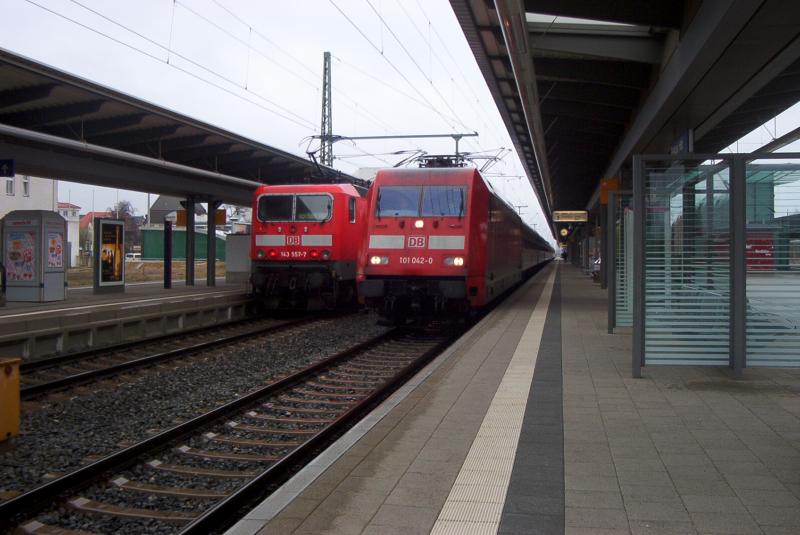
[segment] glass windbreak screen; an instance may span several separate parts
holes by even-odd
[[[746,253],[746,318],[747,360],[748,366],[800,366],[800,162],[778,163],[768,160],[747,164],[746,175],[746,206],[747,222]]]
[[[616,323],[613,327],[627,327],[632,326],[633,313],[633,226],[632,195],[623,193],[616,195],[615,218],[613,229],[615,233],[614,241],[615,251],[615,311]]]
[[[330,218],[332,211],[332,199],[327,195],[297,195],[296,200],[296,204],[295,221],[324,221]]]
[[[421,186],[384,186],[378,191],[377,215],[381,217],[414,217],[419,215],[419,207]]]
[[[730,353],[730,278],[729,167],[727,163],[713,165],[677,166],[660,165],[656,162],[648,162],[644,174],[645,214],[645,274],[644,317],[645,365],[660,364],[728,365]]]
[[[422,216],[463,216],[466,202],[466,188],[459,186],[432,186],[424,188],[422,203]]]
[[[258,205],[258,218],[262,221],[291,221],[293,209],[293,195],[265,195],[259,198]]]

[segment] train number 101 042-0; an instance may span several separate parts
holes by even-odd
[[[398,259],[400,264],[428,265],[433,265],[434,261],[433,257],[416,256],[408,257],[402,256]]]

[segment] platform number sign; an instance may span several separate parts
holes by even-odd
[[[301,237],[299,236],[287,236],[286,241],[287,245],[292,246],[297,246],[301,245]]]
[[[422,236],[408,236],[408,248],[425,248],[426,244],[426,237]]]

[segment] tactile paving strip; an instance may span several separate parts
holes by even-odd
[[[509,483],[542,335],[555,279],[555,271],[551,271],[509,365],[447,499],[432,530],[430,535],[493,535],[497,533]]]

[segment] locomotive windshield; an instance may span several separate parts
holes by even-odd
[[[377,201],[377,216],[382,217],[459,216],[464,216],[466,198],[466,188],[462,186],[388,186],[380,188]]]
[[[293,209],[293,195],[265,195],[259,198],[258,205],[258,218],[262,221],[291,221]]]
[[[331,216],[332,206],[332,199],[326,195],[296,195],[295,221],[325,221]]]
[[[422,216],[460,216],[464,215],[466,188],[458,186],[432,186],[424,188],[422,203]]]
[[[332,214],[332,198],[328,195],[290,195],[262,195],[258,201],[258,220],[265,222],[284,222],[297,221],[308,222],[317,221],[321,222],[329,219]]]
[[[380,217],[413,217],[419,215],[419,203],[421,187],[417,186],[387,186],[380,188],[377,201],[377,215]]]

